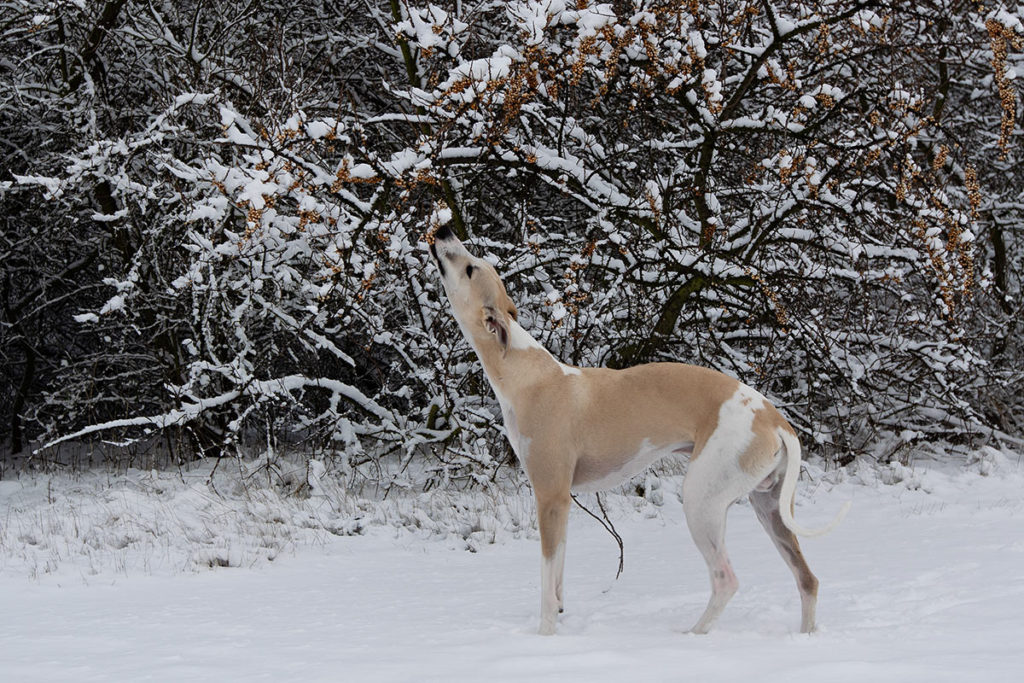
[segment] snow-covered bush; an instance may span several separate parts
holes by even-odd
[[[944,3],[790,2],[523,2],[425,3],[396,0],[372,5],[259,3],[237,14],[214,3],[23,3],[6,26],[0,72],[21,114],[0,125],[10,143],[0,181],[5,218],[4,339],[12,444],[19,450],[25,421],[40,442],[117,436],[117,443],[158,445],[181,455],[273,451],[288,444],[336,458],[387,484],[432,486],[460,477],[486,481],[509,459],[488,387],[438,294],[422,238],[442,220],[499,266],[528,328],[566,362],[623,366],[651,360],[695,361],[737,375],[774,397],[828,459],[844,462],[906,433],[1013,439],[1022,422],[1020,348],[1013,331],[1019,309],[1020,215],[1019,126],[1020,12]]]

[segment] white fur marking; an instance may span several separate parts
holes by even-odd
[[[749,445],[753,437],[752,427],[756,412],[764,408],[766,404],[766,400],[760,393],[748,386],[740,384],[733,396],[723,403],[720,407],[717,427],[709,440],[708,447],[713,442],[719,447],[727,445],[735,453],[743,452]]]
[[[542,557],[541,618],[539,633],[543,635],[550,635],[555,633],[557,616],[559,607],[557,595],[559,556],[564,556],[564,539],[559,545],[552,557]]]
[[[696,481],[705,477],[733,482],[738,488],[734,495],[739,496],[744,492],[739,489],[747,486],[746,477],[740,468],[737,456],[746,450],[754,439],[753,425],[755,413],[766,405],[766,401],[761,394],[746,385],[740,384],[735,393],[720,406],[717,426],[705,445],[702,454],[692,462],[686,479]],[[722,453],[729,456],[722,459]],[[749,482],[752,487],[756,482]]]
[[[492,385],[497,396],[502,410],[502,416],[507,438],[521,465],[525,468],[525,464],[529,454],[529,447],[531,439],[523,435],[518,428],[518,421],[515,412],[499,391]]]
[[[539,349],[551,356],[550,352],[546,349],[535,339],[515,320],[509,320],[509,346],[514,349],[522,350],[535,349]],[[567,365],[556,360],[564,375],[582,375],[581,369]]]
[[[518,322],[510,319],[509,322],[509,344],[511,348],[521,350],[533,348],[541,349],[546,351],[541,344],[534,339]]]
[[[580,369],[576,367],[570,366],[563,363],[559,362],[559,365],[563,373],[568,376],[575,375],[581,375],[582,373]]]

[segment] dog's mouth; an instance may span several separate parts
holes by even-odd
[[[430,252],[439,270],[442,277],[446,276],[445,275],[445,269],[442,260],[439,255],[436,248],[435,243],[431,242],[429,246]]]
[[[437,240],[446,241],[451,239],[456,236],[447,225],[438,227],[429,237],[428,240],[430,252],[434,259],[443,278],[446,274],[443,260],[437,250],[436,246]]]
[[[440,225],[434,232],[433,236],[434,240],[439,240],[446,241],[455,237],[454,233],[448,225]]]

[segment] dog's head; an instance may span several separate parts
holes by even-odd
[[[455,316],[463,331],[480,351],[480,344],[493,340],[503,356],[509,347],[511,322],[517,320],[517,309],[509,297],[499,276],[491,264],[471,254],[452,231],[446,226],[441,226],[433,236],[430,251],[437,265],[445,292],[452,305]]]

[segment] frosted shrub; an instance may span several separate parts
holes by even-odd
[[[877,10],[864,3],[587,2],[425,3],[398,1],[357,8],[317,1],[283,11],[272,1],[235,18],[215,3],[187,2],[165,7],[61,6],[59,14],[31,1],[4,40],[28,65],[24,75],[3,72],[26,112],[3,129],[24,148],[0,178],[0,202],[19,211],[6,243],[4,330],[12,443],[19,451],[26,428],[43,443],[104,438],[126,448],[159,447],[182,457],[303,449],[368,481],[411,489],[490,481],[510,462],[494,403],[474,357],[440,302],[422,237],[442,221],[500,267],[529,329],[566,363],[620,366],[655,360],[695,361],[739,377],[770,395],[807,434],[812,450],[841,463],[863,452],[889,460],[881,445],[901,434],[1009,439],[1022,421],[1017,341],[1020,244],[1005,227],[1019,221],[1020,164],[1015,159],[1016,80],[1008,76],[1022,38],[1019,14],[928,2]],[[53,68],[52,53],[75,56],[66,70]],[[60,135],[40,133],[33,120],[49,120]],[[61,351],[41,342],[56,328]]]

